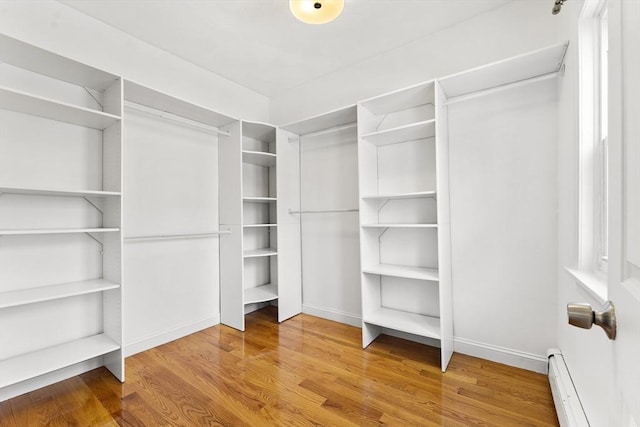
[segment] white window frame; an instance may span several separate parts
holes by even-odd
[[[603,26],[603,16],[606,24],[607,0],[585,0],[579,23],[579,132],[580,136],[579,157],[579,231],[579,250],[578,269],[582,276],[590,279],[579,281],[604,302],[607,298],[607,275],[608,259],[607,254],[608,178],[607,138],[602,138],[602,130],[606,131],[606,117],[601,121],[601,111],[606,115],[608,87],[601,87],[601,82],[607,82],[607,68],[601,66],[603,60],[601,42],[606,40],[606,25]],[[600,99],[603,92],[605,98]]]

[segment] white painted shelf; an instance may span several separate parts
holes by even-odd
[[[100,292],[120,288],[119,284],[103,279],[90,280],[52,285],[20,290],[4,292],[0,293],[0,309],[5,308],[53,300],[87,294]]]
[[[422,280],[433,281],[439,281],[438,269],[397,265],[387,264],[378,264],[371,266],[362,269],[364,273],[396,277]]]
[[[245,202],[258,203],[269,203],[276,202],[278,198],[266,197],[243,197],[243,201]]]
[[[120,117],[110,114],[46,98],[20,91],[0,86],[0,108],[49,119],[81,126],[102,130],[119,121]]]
[[[265,167],[272,167],[276,165],[276,155],[271,153],[252,151],[242,150],[242,158],[243,162]]]
[[[97,233],[116,232],[120,230],[119,228],[79,228],[77,229],[28,229],[6,230],[0,230],[0,235],[22,235],[45,234],[57,234],[80,233]]]
[[[422,336],[440,339],[440,319],[438,318],[417,314],[381,307],[376,310],[372,313],[363,317],[363,322],[404,332]]]
[[[435,137],[435,120],[428,120],[381,131],[372,132],[361,136],[361,139],[371,143],[377,146],[381,146],[410,141]]]
[[[58,345],[4,360],[0,362],[0,388],[14,384],[66,367],[118,350],[120,346],[104,334],[100,334]]]
[[[246,250],[244,251],[243,256],[244,258],[261,257],[272,256],[277,255],[277,250],[273,248],[264,248],[266,249],[262,249]]]
[[[246,224],[242,226],[246,228],[263,227],[277,227],[277,224]]]
[[[0,187],[0,194],[6,193],[11,194],[37,195],[54,196],[68,196],[91,197],[114,197],[121,196],[120,192],[86,190],[64,190],[40,188],[5,187]]]
[[[390,93],[377,96],[360,102],[360,105],[376,115],[384,114],[412,108],[422,105],[433,103],[433,82],[422,83],[406,88]]]
[[[322,132],[334,128],[357,122],[357,109],[355,104],[350,106],[335,110],[316,116],[311,117],[297,122],[280,126],[283,129],[298,135],[303,135],[311,133]]]
[[[392,224],[386,223],[388,224],[363,224],[362,227],[365,228],[437,228],[438,224],[404,224],[398,223]]]
[[[376,195],[364,195],[360,198],[368,200],[378,200],[382,199],[386,200],[391,199],[404,199],[427,198],[432,198],[436,196],[436,191],[422,191],[424,192],[401,193],[392,193]]]
[[[266,284],[258,287],[250,288],[244,290],[244,304],[263,302],[270,301],[278,298],[277,292],[274,286],[270,284]]]

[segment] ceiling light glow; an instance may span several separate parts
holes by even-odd
[[[310,24],[322,24],[330,22],[339,16],[344,8],[344,0],[290,0],[289,3],[290,9],[294,16],[301,21]]]

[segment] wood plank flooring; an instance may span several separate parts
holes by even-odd
[[[557,426],[557,419],[546,376],[458,354],[454,355],[447,373],[441,374],[439,366],[439,350],[393,337],[381,336],[365,350],[361,349],[360,329],[303,314],[278,325],[274,308],[269,307],[247,316],[247,329],[245,333],[219,325],[131,357],[126,360],[126,384],[121,384],[104,367],[33,392],[0,403],[0,426],[216,426],[362,426],[385,425],[403,426],[462,425],[508,426]]]

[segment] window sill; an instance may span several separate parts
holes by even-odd
[[[607,302],[607,280],[605,276],[589,271],[582,271],[565,267],[565,270],[575,279],[576,283],[584,289],[599,302],[603,304]]]

